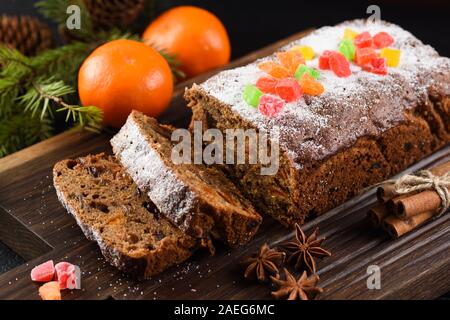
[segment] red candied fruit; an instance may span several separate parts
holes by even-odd
[[[260,99],[258,108],[261,113],[266,116],[271,117],[275,116],[276,115],[280,112],[281,112],[284,106],[284,102],[281,98],[271,95],[267,94],[263,94]]]
[[[31,277],[32,281],[39,282],[47,282],[53,280],[55,272],[54,262],[51,260],[48,261],[39,265],[35,267],[31,270]]]
[[[388,72],[386,59],[384,58],[375,58],[368,64],[363,66],[363,69],[369,72],[376,74],[383,75],[387,75]]]
[[[357,48],[361,48],[372,47],[373,45],[373,39],[369,32],[365,31],[367,32],[363,32],[357,35],[354,40],[354,44]]]
[[[385,32],[378,32],[373,38],[373,43],[375,47],[379,49],[387,47],[391,45],[394,41],[393,37],[387,33]]]
[[[256,87],[264,93],[269,93],[276,94],[276,92],[275,87],[278,81],[276,78],[268,77],[262,77],[258,79],[256,83]]]
[[[352,73],[350,69],[350,65],[348,61],[345,57],[345,56],[338,52],[332,52],[329,57],[329,65],[331,70],[339,77],[347,77],[351,75]]]
[[[371,61],[377,57],[376,53],[374,49],[370,47],[366,47],[364,48],[357,48],[356,50],[355,57],[355,61],[358,65],[363,66],[370,63]]]
[[[277,95],[285,101],[288,102],[294,101],[300,97],[302,93],[301,88],[299,84],[296,79],[292,78],[286,78],[278,81],[275,88],[276,92]]]
[[[327,70],[330,69],[329,62],[329,57],[332,52],[333,51],[327,50],[325,50],[319,57],[319,68],[323,70]]]

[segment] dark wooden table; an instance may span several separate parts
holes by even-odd
[[[51,170],[55,162],[68,157],[75,157],[103,151],[110,152],[109,141],[112,133],[106,131],[98,135],[85,132],[69,131],[0,160],[0,240],[25,259],[26,263],[0,276],[0,299],[38,299],[37,285],[31,282],[29,275],[32,267],[49,259],[71,262],[80,266],[83,274],[81,291],[64,291],[63,299],[270,299],[270,287],[243,280],[240,260],[255,252],[264,241],[274,245],[293,236],[291,232],[269,218],[265,218],[263,225],[253,241],[246,246],[232,251],[219,245],[216,256],[212,257],[201,250],[186,262],[146,281],[138,282],[128,278],[106,263],[95,243],[87,241],[73,219],[58,202],[52,183]],[[366,217],[366,212],[375,202],[374,192],[370,191],[349,201],[305,225],[304,230],[308,233],[318,225],[322,235],[328,237],[324,245],[333,252],[333,256],[320,261],[318,265],[321,284],[326,290],[319,298],[324,299],[434,299],[450,291],[450,215],[445,215],[396,240],[391,239],[381,231],[373,229]],[[182,97],[184,87],[209,77],[205,75],[176,87],[173,104],[161,120],[179,125],[186,125],[189,115]],[[450,145],[407,170],[414,170],[450,160]],[[227,66],[241,65],[272,52],[280,46],[304,34],[298,34],[243,58]],[[381,290],[369,290],[366,285],[367,269],[371,264],[381,267]]]

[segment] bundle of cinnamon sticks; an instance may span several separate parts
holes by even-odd
[[[368,214],[374,226],[381,227],[389,233],[392,237],[397,238],[416,228],[436,215],[442,213],[444,204],[442,197],[434,187],[424,189],[414,190],[407,192],[403,191],[399,192],[400,189],[398,181],[389,181],[381,185],[377,190],[378,205],[371,209]],[[446,189],[450,191],[448,180],[448,175],[450,171],[450,161],[429,169],[430,176],[435,177],[446,177],[446,180],[440,185],[446,185]]]

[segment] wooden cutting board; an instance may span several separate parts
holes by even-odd
[[[139,282],[128,278],[106,263],[95,243],[86,240],[74,220],[58,202],[52,183],[51,171],[54,163],[62,159],[103,151],[110,152],[109,140],[113,132],[106,131],[101,134],[71,131],[67,132],[0,160],[0,239],[24,258],[26,263],[0,276],[0,299],[39,299],[37,292],[38,286],[29,280],[31,267],[50,259],[58,262],[64,260],[79,265],[82,271],[82,290],[62,292],[65,299],[270,299],[270,286],[257,284],[243,279],[243,271],[239,263],[242,259],[255,252],[264,241],[272,245],[284,241],[293,236],[292,232],[267,217],[254,240],[246,246],[232,251],[219,244],[216,256],[212,257],[201,250],[186,262],[146,281]],[[437,298],[450,290],[450,214],[445,215],[396,240],[391,239],[381,231],[373,229],[366,218],[366,212],[376,202],[373,190],[353,199],[306,224],[303,229],[308,233],[318,225],[322,235],[328,237],[324,246],[334,254],[318,263],[321,285],[326,291],[318,298],[325,299],[386,299]],[[188,123],[190,114],[182,98],[185,87],[208,78],[213,72],[177,86],[173,101],[167,113],[160,117],[162,121],[184,126]],[[257,58],[271,53],[281,46],[308,33],[302,32],[242,58],[230,64],[227,68],[245,64]],[[407,170],[414,170],[450,160],[450,145]],[[381,290],[371,290],[367,288],[367,268],[371,265],[378,265],[381,269]]]

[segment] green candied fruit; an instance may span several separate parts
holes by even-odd
[[[243,93],[243,98],[245,102],[251,106],[256,107],[258,106],[260,98],[263,94],[263,92],[256,87],[257,86],[251,84],[247,84],[244,88]]]
[[[320,72],[317,70],[311,67],[307,66],[303,64],[300,64],[297,68],[297,69],[294,75],[297,80],[300,80],[302,76],[305,72],[309,73],[315,80],[319,79],[320,75]]]
[[[343,54],[346,58],[349,61],[353,61],[355,56],[355,47],[352,40],[348,39],[345,39],[341,41],[339,47],[339,52]]]

